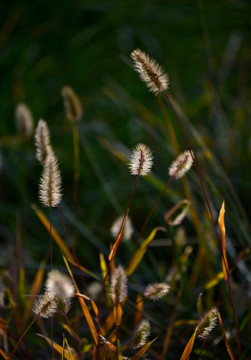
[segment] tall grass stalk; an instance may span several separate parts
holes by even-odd
[[[198,177],[208,209],[210,216],[214,226],[217,237],[219,247],[221,251],[221,254],[223,254],[222,246],[220,236],[214,219],[209,201],[207,195],[201,176],[195,160],[190,146],[186,136],[179,118],[166,91],[164,91],[165,98],[166,98],[174,114],[179,126],[185,141],[188,149],[192,157],[194,166]],[[229,289],[231,303],[233,311],[235,325],[237,338],[238,348],[238,358],[240,358],[241,354],[241,348],[239,332],[238,324],[233,296],[232,288],[230,282],[228,268],[227,270],[227,281]],[[224,264],[227,269],[224,257],[223,258]]]

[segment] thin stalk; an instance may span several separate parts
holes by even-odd
[[[188,294],[188,289],[187,285],[188,283],[186,276],[182,270],[182,264],[180,260],[180,255],[178,250],[176,244],[174,237],[174,233],[173,228],[170,224],[169,226],[169,231],[172,244],[173,250],[178,268],[181,281],[181,284],[182,292],[185,293],[186,300],[187,300]]]
[[[171,184],[173,177],[171,177],[166,184],[156,200],[152,208],[148,214],[142,226],[139,234],[136,240],[130,257],[128,266],[129,266],[138,245],[143,233],[146,226],[151,216],[160,200],[164,194],[169,185]]]
[[[209,248],[207,244],[203,239],[202,232],[200,224],[200,221],[193,201],[192,196],[186,177],[183,177],[181,180],[184,191],[187,199],[190,201],[191,211],[192,220],[194,224],[200,242],[203,247],[207,252],[208,254]],[[172,123],[162,98],[159,94],[157,97],[158,101],[163,114],[167,124],[168,131],[170,135],[171,143],[174,150],[175,155],[178,156],[179,152],[180,152],[178,143]],[[194,275],[194,284],[196,281],[196,279]]]
[[[50,238],[50,255],[51,267],[51,271],[53,268],[53,251],[52,236],[52,230],[51,232],[52,226],[52,215],[51,206],[49,207],[50,213],[50,226],[49,230]]]
[[[78,355],[80,360],[84,359],[83,358],[81,351],[78,337],[77,337],[75,332],[72,327],[70,322],[66,313],[64,313],[64,316],[68,325],[70,329],[75,342],[78,350]]]
[[[225,263],[225,259],[223,255],[222,246],[220,238],[216,224],[214,219],[213,216],[210,204],[207,196],[205,188],[203,184],[201,176],[196,163],[188,141],[186,136],[179,118],[166,92],[164,90],[164,94],[169,104],[170,105],[175,116],[185,141],[188,149],[191,155],[196,172],[203,192],[208,209],[216,232],[218,242],[221,252],[223,260],[225,267],[227,270],[227,281],[229,289],[231,303],[233,311],[235,325],[237,338],[238,346],[238,359],[240,358],[241,354],[241,348],[239,332],[238,324],[237,319],[234,302],[233,299],[233,295],[229,277],[229,272],[227,267]]]
[[[114,254],[110,261],[108,265],[106,274],[103,280],[102,286],[98,301],[98,322],[99,326],[98,330],[100,334],[101,322],[101,301],[103,293],[105,288],[106,280],[108,276],[112,262],[114,258],[116,253],[114,253]],[[120,228],[119,232],[120,234],[125,225],[126,219],[133,196],[138,182],[140,174],[140,171],[136,178],[134,186],[129,200],[124,215]],[[99,357],[100,337],[99,338],[98,336],[97,355],[97,360]],[[118,251],[118,247],[122,238],[122,235],[118,244],[117,249]]]
[[[50,247],[51,263],[51,271],[53,268],[53,251],[52,238],[52,234],[51,230],[52,226],[52,215],[51,206],[49,207],[50,211],[50,231],[49,229],[50,235]],[[51,334],[52,350],[52,359],[54,359],[54,354],[53,337],[53,316],[51,319]]]
[[[78,258],[72,242],[68,232],[64,221],[62,212],[59,206],[57,208],[60,216],[62,227],[63,225],[64,231],[65,233],[71,248],[74,259],[78,266],[78,268],[80,271],[81,280],[82,280],[85,290],[88,296],[89,297],[90,297],[86,283],[83,275],[82,272]]]
[[[11,360],[11,359],[20,343],[28,331],[34,323],[38,317],[40,315],[38,314],[37,314],[30,324],[26,329],[22,335],[19,339],[10,355],[9,360]]]

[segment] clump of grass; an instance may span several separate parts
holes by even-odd
[[[56,156],[51,146],[49,129],[45,121],[40,119],[35,133],[36,159],[44,166],[39,188],[39,198],[42,204],[50,209],[50,225],[51,269],[45,282],[45,292],[41,295],[37,295],[33,308],[35,316],[13,348],[13,339],[9,342],[13,349],[10,356],[4,354],[6,358],[13,358],[23,338],[36,320],[51,319],[51,339],[46,338],[52,349],[52,359],[55,350],[63,357],[81,359],[86,355],[96,360],[103,359],[140,359],[148,352],[155,358],[164,359],[169,349],[171,340],[174,347],[177,337],[173,335],[176,326],[187,326],[188,331],[195,322],[192,318],[187,320],[181,318],[176,321],[183,307],[197,307],[191,298],[194,291],[189,288],[187,265],[191,252],[191,246],[184,249],[186,238],[179,247],[176,246],[173,226],[180,226],[191,204],[190,200],[182,200],[164,214],[165,222],[169,225],[167,241],[171,242],[174,255],[174,265],[168,277],[161,271],[163,278],[160,283],[149,280],[149,285],[138,284],[139,273],[146,279],[150,271],[145,271],[144,259],[150,243],[153,243],[157,230],[162,229],[157,223],[146,238],[142,237],[151,216],[174,179],[181,180],[193,166],[196,171],[211,215],[211,209],[199,171],[195,161],[195,156],[188,143],[188,150],[181,153],[171,164],[168,172],[169,178],[148,214],[142,209],[145,220],[138,234],[133,238],[132,224],[129,213],[135,200],[134,196],[140,177],[153,181],[154,177],[152,173],[153,159],[153,152],[147,145],[140,143],[132,150],[129,165],[130,174],[137,176],[133,188],[123,215],[116,219],[111,230],[115,242],[111,245],[109,254],[99,253],[101,271],[95,268],[95,274],[79,262],[75,248],[77,243],[72,244],[59,204],[62,198],[62,184]],[[158,96],[164,93],[179,122],[179,120],[166,92],[169,86],[169,77],[158,64],[138,48],[130,54],[134,62],[134,67],[151,92]],[[81,103],[73,89],[67,86],[62,89],[66,115],[73,125],[74,137],[75,180],[74,184],[77,188],[79,177],[79,139],[76,125],[80,120],[83,114]],[[52,226],[51,208],[57,206],[65,235],[71,246],[73,257],[63,257],[69,276],[54,268],[52,257],[52,238],[56,238],[59,245],[64,241]],[[217,321],[218,311],[214,305],[199,321],[180,358],[182,360],[189,358],[196,338],[207,340]],[[55,343],[53,332],[53,319],[58,320],[62,316],[65,324],[57,321],[57,325],[72,336],[75,342],[74,348],[69,346],[64,334],[63,346]],[[98,303],[90,296],[87,285],[81,273],[86,273],[95,279],[99,286]],[[241,352],[235,311],[229,279],[229,270],[226,258],[224,232],[224,255],[222,259],[222,265],[229,288],[231,301],[235,319],[239,352]],[[119,266],[119,253],[120,243],[124,236],[125,240],[134,239],[131,253],[125,252],[123,256],[126,266]],[[19,110],[20,133],[28,137],[30,125],[24,125],[25,109]],[[158,347],[154,348],[150,333],[152,327],[151,333],[161,333]],[[42,283],[40,272],[31,293],[38,294]],[[75,277],[80,271],[84,289],[79,287]],[[163,299],[158,306],[163,306],[161,314],[155,307],[158,299]],[[0,305],[7,310],[6,302],[2,294]],[[202,315],[202,300],[198,300],[197,308]],[[217,285],[222,275],[216,274],[213,280]],[[232,355],[226,336],[224,337],[228,353]],[[78,298],[79,306],[75,303],[71,306],[73,296]],[[163,267],[163,263],[155,264],[150,256],[153,266]],[[74,196],[74,208],[78,199],[76,190]],[[84,331],[81,325],[83,315],[85,320]],[[210,282],[205,285],[206,289],[214,286]],[[212,297],[208,297],[207,303],[213,303]],[[75,225],[78,213],[74,211]],[[106,302],[102,297],[105,288]],[[85,252],[90,250],[85,242]],[[219,322],[225,336],[223,323]],[[182,344],[185,335],[180,335]],[[76,272],[72,272],[72,267],[76,267]],[[68,347],[65,352],[64,348],[66,342]],[[164,348],[160,352],[160,344]],[[221,304],[219,299],[216,307]],[[196,309],[192,308],[190,315]],[[3,332],[6,332],[3,324]],[[191,300],[191,304],[186,301]]]

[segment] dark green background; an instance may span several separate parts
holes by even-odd
[[[78,250],[84,265],[95,272],[99,272],[97,244],[107,251],[111,238],[109,231],[111,223],[125,209],[134,181],[124,164],[103,146],[100,138],[125,146],[127,151],[141,141],[152,148],[155,158],[154,173],[164,184],[168,177],[168,168],[174,156],[164,119],[156,99],[147,89],[133,69],[130,57],[131,51],[139,47],[159,62],[170,76],[170,93],[183,113],[181,117],[188,138],[194,150],[207,187],[215,220],[223,199],[226,199],[227,219],[227,231],[234,249],[229,255],[232,259],[250,243],[250,231],[247,218],[250,211],[250,164],[251,158],[250,125],[251,101],[250,77],[251,51],[250,46],[251,24],[251,1],[130,1],[47,1],[16,1],[0,1],[0,147],[2,162],[0,178],[1,252],[1,265],[3,270],[11,258],[16,265],[16,247],[17,225],[21,227],[24,263],[31,278],[48,248],[48,236],[31,207],[31,203],[39,204],[37,194],[41,168],[36,160],[33,138],[17,144],[7,140],[17,133],[14,115],[16,105],[24,101],[31,109],[36,124],[40,117],[47,121],[52,133],[51,141],[59,160],[63,181],[64,201],[62,206],[70,234],[72,229],[70,215],[72,207],[73,159],[71,124],[65,117],[60,90],[66,84],[72,86],[80,97],[84,110],[84,115],[79,125],[81,166],[79,198],[79,222],[85,227],[80,231]],[[159,189],[141,179],[130,212],[135,227],[138,231],[159,193]],[[170,265],[161,248],[153,251],[147,260],[150,265],[140,280],[144,282],[161,280]],[[185,196],[181,185],[175,182],[150,221],[146,234],[156,225],[164,225],[163,212]],[[204,200],[194,171],[188,177],[198,213],[205,228],[205,238],[210,227],[209,221],[204,219]],[[182,151],[187,147],[168,105],[167,107]],[[127,263],[129,252],[127,246],[122,244],[121,262]],[[185,226],[189,237],[194,238],[194,229],[191,221],[186,220]],[[56,210],[52,219],[59,232],[63,233]],[[236,275],[240,283],[249,281],[241,272]],[[55,263],[62,264],[61,254],[55,254]],[[206,158],[207,148],[211,152],[214,162]]]

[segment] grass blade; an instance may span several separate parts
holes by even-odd
[[[65,244],[63,240],[57,232],[53,226],[51,226],[51,235],[52,237],[55,241],[64,254],[65,255],[72,261],[73,261],[73,258],[69,250]],[[46,217],[39,209],[34,203],[32,206],[32,207],[38,217],[49,233],[50,231],[50,223]]]

